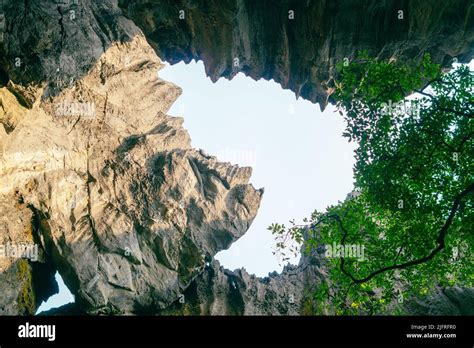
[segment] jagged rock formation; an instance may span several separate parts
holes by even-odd
[[[468,60],[473,54],[473,31],[472,8],[469,1],[458,1],[448,7],[437,1],[429,2],[408,1],[402,3],[406,21],[395,22],[396,2],[370,2],[362,12],[355,1],[291,1],[275,7],[271,2],[230,1],[184,1],[135,2],[111,0],[70,2],[33,0],[5,3],[6,33],[0,48],[0,205],[2,213],[0,243],[37,243],[40,247],[38,262],[2,260],[0,266],[0,314],[33,313],[40,302],[55,292],[54,270],[58,270],[76,299],[77,311],[92,314],[300,314],[304,312],[306,292],[324,280],[324,272],[318,258],[303,258],[299,266],[288,266],[282,274],[262,279],[249,275],[243,270],[231,272],[220,267],[212,258],[219,251],[227,248],[246,232],[257,212],[263,190],[255,190],[248,182],[252,169],[233,166],[190,147],[190,136],[182,127],[182,120],[165,114],[181,92],[178,87],[159,78],[157,74],[162,65],[157,55],[172,62],[203,58],[210,78],[231,77],[241,70],[254,78],[271,78],[305,98],[325,105],[330,88],[322,82],[330,80],[335,63],[361,49],[386,57],[417,58],[423,50],[432,53],[434,60],[446,65],[452,56]],[[294,22],[288,22],[288,10],[295,10]],[[365,22],[367,16],[374,16],[378,20]],[[185,11],[184,20],[179,19],[180,9]]]
[[[404,306],[408,313],[413,313],[417,315],[426,315],[430,316],[437,315],[474,315],[474,288],[461,288],[454,286],[456,287],[446,288],[435,287],[426,298],[420,299],[413,299],[407,302]]]
[[[273,272],[268,277],[260,278],[249,274],[243,269],[232,271],[226,270],[216,261],[211,262],[183,294],[169,307],[158,314],[163,315],[296,315],[312,313],[312,295],[314,291],[324,280],[325,274],[323,266],[318,258],[302,257],[298,266],[287,265],[280,274]]]
[[[325,106],[331,91],[331,80],[334,75],[336,64],[353,57],[357,51],[366,50],[373,56],[413,60],[420,58],[426,52],[430,53],[434,60],[445,66],[450,65],[454,56],[460,61],[469,61],[474,53],[474,19],[473,2],[461,0],[452,1],[436,0],[421,1],[379,0],[281,0],[276,3],[271,0],[210,0],[206,1],[178,0],[161,1],[159,7],[154,0],[137,1],[129,0],[120,0],[119,4],[127,15],[143,30],[148,40],[162,58],[172,63],[182,61],[203,60],[207,74],[214,82],[221,77],[230,79],[241,72],[257,80],[261,78],[279,83],[283,88],[293,90],[296,95]]]

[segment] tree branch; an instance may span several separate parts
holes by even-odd
[[[473,183],[455,197],[450,213],[444,224],[441,228],[436,241],[438,246],[433,250],[427,256],[403,263],[385,267],[371,273],[367,276],[363,278],[356,278],[344,268],[345,262],[344,258],[341,257],[340,269],[342,273],[349,277],[355,284],[365,283],[381,273],[396,269],[404,269],[429,261],[445,247],[445,237],[453,221],[462,199],[474,191],[474,183]],[[348,232],[344,227],[341,218],[337,215],[332,215],[331,218],[335,219],[344,233],[341,242],[344,246]]]

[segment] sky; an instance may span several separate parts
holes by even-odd
[[[276,82],[263,80],[256,81],[239,73],[233,80],[220,79],[214,84],[205,75],[203,62],[192,62],[187,65],[182,62],[172,66],[168,65],[158,74],[162,78],[183,88],[183,93],[167,114],[184,117],[184,125],[191,137],[193,147],[200,148],[224,161],[254,168],[250,183],[256,188],[266,188],[257,216],[247,233],[225,251],[218,253],[216,257],[223,266],[231,270],[243,267],[249,272],[262,277],[275,270],[280,271],[282,267],[272,252],[275,245],[274,237],[266,228],[272,223],[286,223],[293,218],[298,222],[307,217],[316,209],[321,210],[344,199],[353,187],[352,167],[355,163],[353,153],[355,146],[341,136],[345,126],[342,117],[330,106],[322,113],[319,106],[301,98],[297,100],[292,91],[284,90]]]
[[[271,271],[281,271],[283,266],[272,252],[276,241],[267,227],[275,222],[288,224],[289,220],[294,219],[300,223],[316,209],[322,211],[328,206],[343,200],[353,187],[352,168],[354,164],[353,151],[356,147],[341,136],[345,126],[342,118],[331,105],[322,113],[319,106],[301,98],[297,100],[293,92],[284,89],[273,81],[255,81],[239,73],[232,81],[221,79],[214,83],[205,75],[203,62],[192,62],[187,65],[182,62],[172,66],[168,65],[158,73],[160,77],[181,87],[183,92],[167,114],[184,118],[184,125],[191,137],[193,147],[200,148],[226,162],[253,167],[253,173],[250,181],[256,189],[264,187],[265,191],[258,214],[247,233],[231,246],[228,250],[219,252],[216,257],[224,267],[232,270],[244,267],[250,273],[265,277]],[[73,301],[73,297],[64,285],[59,275],[57,275],[61,293],[52,297],[39,308],[38,312]],[[293,258],[290,263],[297,263],[299,259]]]

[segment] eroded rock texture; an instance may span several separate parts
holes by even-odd
[[[0,208],[2,213],[0,243],[38,243],[41,257],[38,262],[4,259],[0,265],[0,314],[33,314],[40,302],[56,290],[53,274],[58,270],[76,299],[75,312],[94,314],[300,314],[304,312],[306,295],[325,278],[318,258],[303,258],[299,266],[288,266],[282,274],[262,279],[250,275],[243,270],[231,272],[220,267],[213,257],[218,251],[227,248],[246,232],[257,212],[263,192],[247,184],[252,170],[223,163],[190,146],[190,137],[182,127],[182,119],[168,116],[167,112],[180,93],[179,87],[160,79],[157,73],[163,67],[158,56],[171,62],[202,58],[213,81],[222,76],[230,78],[241,70],[253,78],[271,78],[305,98],[325,105],[330,89],[325,82],[330,80],[336,63],[362,49],[382,57],[417,58],[425,51],[431,53],[435,61],[445,65],[456,55],[460,61],[473,57],[473,38],[472,1],[367,1],[362,7],[360,1],[282,1],[280,7],[269,1],[126,1],[108,0],[52,1],[4,1],[6,25],[4,38],[0,45]],[[399,6],[404,12],[404,20],[397,20]],[[294,20],[288,20],[289,10],[294,10]],[[179,19],[180,10],[184,10],[184,19]]]
[[[167,309],[158,313],[162,315],[291,315],[312,314],[314,303],[312,294],[324,280],[326,274],[321,259],[317,257],[309,257],[303,256],[297,266],[287,265],[280,274],[274,272],[263,278],[257,277],[248,273],[245,269],[231,271],[224,269],[216,260],[208,264],[203,271],[177,301]]]

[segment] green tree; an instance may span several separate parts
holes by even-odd
[[[347,66],[339,65],[339,77],[335,83],[334,100],[347,125],[343,136],[358,144],[355,154],[356,163],[354,168],[355,188],[351,197],[323,212],[314,212],[301,227],[292,222],[290,228],[274,223],[270,227],[277,239],[277,252],[284,253],[290,239],[303,246],[305,253],[324,252],[328,274],[327,281],[313,294],[318,307],[316,314],[331,313],[342,314],[402,312],[402,306],[396,305],[407,298],[425,296],[434,285],[445,286],[457,285],[471,287],[474,279],[472,258],[474,217],[473,201],[474,183],[474,123],[474,73],[465,66],[460,66],[446,74],[426,56],[416,66],[373,59],[362,53]],[[351,244],[363,250],[363,257],[345,254],[328,253],[334,243],[344,246],[345,251]],[[418,97],[405,97],[418,92]]]

